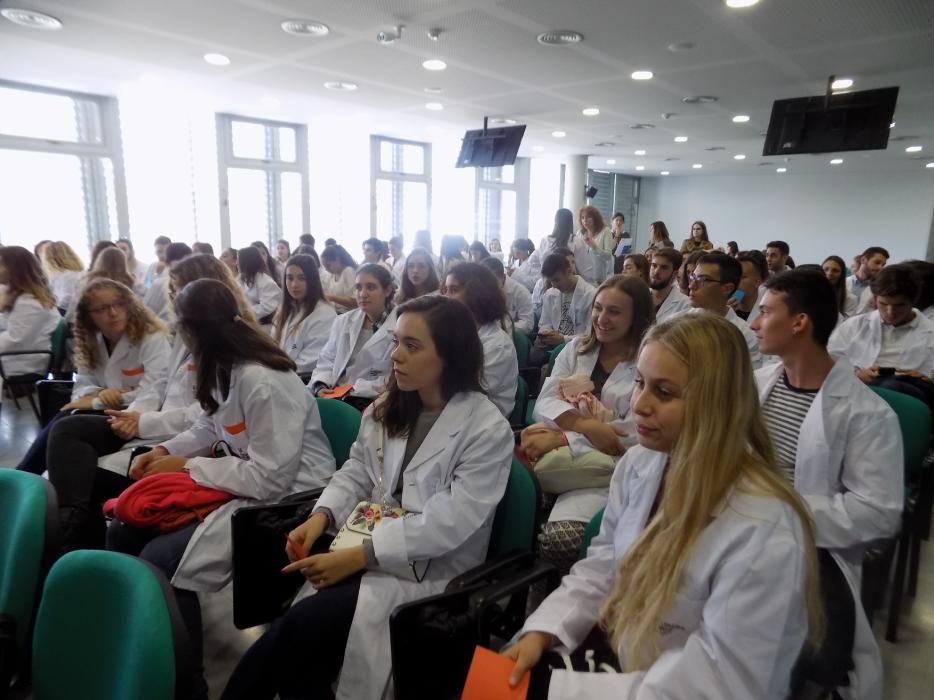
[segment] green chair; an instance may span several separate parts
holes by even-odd
[[[40,411],[34,397],[36,383],[45,379],[51,374],[56,375],[60,373],[65,353],[65,344],[67,328],[67,324],[64,319],[60,319],[56,328],[51,337],[50,350],[25,350],[11,351],[0,353],[0,383],[13,399],[15,407],[19,410],[18,396],[25,396],[29,402],[37,419],[41,421]],[[44,372],[34,372],[18,375],[6,375],[3,364],[3,358],[27,355],[48,355],[49,359]]]
[[[44,577],[53,558],[57,552],[58,508],[54,490],[48,481],[32,474],[0,467],[0,697],[4,694],[12,677],[20,665],[19,661],[27,657],[33,617]]]
[[[910,569],[908,593],[914,596],[920,560],[920,544],[926,532],[930,515],[926,508],[923,488],[930,479],[930,466],[924,467],[924,461],[930,446],[932,419],[931,411],[924,403],[908,395],[884,388],[872,387],[873,391],[891,407],[897,416],[903,439],[904,454],[905,508],[903,512],[901,531],[896,542],[895,551],[896,562],[890,597],[886,634],[886,640],[893,643],[897,642],[897,632],[910,560]],[[877,588],[883,591],[889,568],[884,565],[883,570],[885,578]]]
[[[517,355],[518,365],[521,369],[527,367],[530,353],[530,345],[528,337],[522,330],[513,329],[513,339]]]
[[[591,541],[599,532],[601,527],[604,509],[600,509],[592,518],[586,527],[581,545],[579,551],[579,559],[585,558]]]
[[[541,496],[536,479],[517,459],[513,457],[506,489],[495,513],[487,556],[487,560],[494,560],[516,551],[534,553],[538,525],[539,507]]]
[[[523,428],[527,425],[526,418],[527,405],[529,401],[529,392],[528,385],[522,376],[517,376],[517,388],[514,409],[509,418],[510,424],[514,430]]]
[[[81,549],[65,555],[53,566],[47,579],[37,617],[33,642],[33,691],[35,700],[169,700],[189,694],[193,668],[187,635],[168,581],[160,572],[143,560],[113,552]]]
[[[549,377],[553,372],[555,363],[558,356],[565,347],[567,343],[562,343],[552,348],[549,352],[548,371]]]
[[[361,422],[362,414],[351,406],[341,401],[334,399],[316,398],[323,430],[328,439],[338,467],[344,464],[348,459],[351,447],[357,438]]]

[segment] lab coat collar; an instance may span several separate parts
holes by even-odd
[[[850,381],[855,369],[846,359],[838,358],[819,390],[818,396],[830,396],[836,398],[841,398],[849,395],[851,387]],[[767,381],[761,384],[759,393],[760,403],[764,403],[772,389],[781,378],[784,371],[784,364],[780,362],[761,370],[767,377]]]
[[[104,362],[104,366],[122,359],[127,355],[130,349],[131,345],[126,333],[123,334],[113,348],[110,354],[108,355],[106,342],[102,333],[98,330],[97,338],[99,353]]]

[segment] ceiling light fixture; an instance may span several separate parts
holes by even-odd
[[[692,166],[693,169],[700,169],[704,166],[700,163],[694,163]]]
[[[552,137],[557,138],[564,138],[566,135],[566,131],[556,130],[551,133]]]
[[[688,137],[686,136],[678,136],[674,137],[674,142],[679,143],[684,143],[688,141]]]
[[[744,154],[737,154],[733,156],[734,160],[740,161],[746,159],[746,155]]]
[[[636,70],[631,75],[632,80],[638,80],[643,81],[652,79],[654,76],[653,72],[648,70]]]
[[[56,17],[37,11],[19,8],[5,8],[0,10],[0,16],[15,24],[28,28],[49,31],[56,31],[63,29],[63,22]]]
[[[635,170],[639,171],[643,171],[645,170],[645,166],[640,165],[635,167]]]
[[[934,169],[934,161],[930,162],[928,162],[925,166],[926,169]]]
[[[828,162],[832,165],[839,165],[843,163],[843,159],[841,158],[834,158]]]
[[[666,176],[670,174],[670,171],[662,171],[659,173],[663,176]]]
[[[841,78],[834,80],[831,84],[831,90],[842,90],[847,89],[853,86],[854,82],[852,79],[846,78]]]
[[[226,55],[218,53],[205,53],[203,59],[209,64],[215,66],[222,67],[230,65],[231,61]]]
[[[896,122],[894,121],[890,123],[890,129],[893,128],[895,128],[896,124]]]
[[[324,83],[324,87],[327,89],[337,91],[354,91],[358,89],[358,85],[356,83],[344,81],[329,81]]]
[[[582,114],[589,117],[596,116],[600,114],[599,108],[595,107],[590,107],[582,109]]]
[[[923,146],[919,145],[911,145],[913,146],[906,147],[905,150],[906,153],[912,153],[919,152],[923,150]]]
[[[787,168],[783,167],[779,167],[775,169],[777,173],[783,173],[787,172]]]
[[[282,22],[280,26],[283,31],[289,34],[310,37],[322,37],[328,35],[330,31],[329,27],[323,23],[311,20],[291,19]]]
[[[740,9],[750,7],[758,4],[759,0],[725,0],[726,6],[735,9]]]
[[[697,96],[690,96],[682,98],[682,102],[686,104],[708,104],[717,102],[719,98],[711,95],[699,95]]]
[[[431,71],[442,71],[447,68],[447,64],[443,60],[437,59],[430,59],[423,61],[422,65],[424,69]]]
[[[607,165],[615,165],[617,161],[614,159],[607,159],[606,162]]]
[[[576,44],[581,42],[584,38],[582,34],[573,30],[552,30],[541,33],[537,37],[537,42],[543,45],[552,46],[563,46]]]
[[[638,156],[642,156],[646,155],[646,151],[642,149],[640,149],[634,151],[634,155]]]
[[[437,102],[430,102],[425,104],[425,108],[431,111],[442,111],[444,108],[444,104]]]
[[[746,123],[750,121],[750,117],[748,115],[744,115],[740,114],[741,115],[735,115],[731,118],[733,123]]]

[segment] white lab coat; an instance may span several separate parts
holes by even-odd
[[[850,317],[867,313],[873,310],[872,303],[873,296],[869,285],[862,286],[858,284],[858,278],[854,275],[846,278],[845,283],[847,294],[847,300],[844,312]]]
[[[524,286],[529,292],[533,291],[535,284],[540,278],[541,263],[534,251],[527,259],[519,264],[513,271],[510,278]]]
[[[693,545],[674,604],[659,626],[660,656],[647,671],[623,673],[581,673],[557,670],[552,672],[548,700],[604,700],[608,698],[654,698],[704,700],[785,700],[789,687],[791,670],[803,646],[807,631],[805,538],[800,520],[790,505],[774,498],[751,495],[735,489],[727,497]],[[528,619],[520,634],[537,631],[554,634],[571,651],[580,645],[596,623],[601,607],[616,579],[619,562],[644,529],[669,456],[636,445],[618,463],[599,535],[592,541],[585,559],[575,564],[558,589]]]
[[[483,394],[472,392],[458,393],[449,401],[400,478],[403,487],[401,505],[409,514],[406,518],[386,522],[373,532],[373,547],[379,566],[363,575],[337,692],[337,700],[375,700],[392,696],[389,615],[399,605],[442,592],[451,579],[485,562],[494,513],[505,491],[512,460],[513,438],[508,422]],[[339,528],[360,500],[380,500],[378,446],[382,426],[374,421],[371,407],[364,414],[357,441],[352,446],[349,459],[334,476],[316,505],[329,510]],[[407,437],[386,438],[384,444],[384,484],[398,484]],[[407,571],[411,563],[424,578],[421,583],[394,575],[391,571]],[[307,582],[295,601],[316,593]]]
[[[49,351],[51,347],[51,339],[62,317],[56,307],[45,308],[33,294],[20,293],[9,312],[0,314],[0,353],[7,352],[32,350]],[[49,365],[49,356],[45,354],[16,356],[0,358],[5,373],[9,376],[36,373],[45,374]]]
[[[727,313],[723,318],[733,324],[741,333],[749,351],[753,371],[763,366],[763,356],[759,348],[757,338],[745,321],[738,316],[733,309],[728,307]],[[703,308],[695,307],[684,313],[701,314],[712,313]]]
[[[598,360],[599,344],[583,355],[577,351],[584,338],[573,338],[562,350],[556,359],[552,373],[546,380],[535,403],[533,417],[535,421],[544,423],[553,430],[562,430],[555,422],[563,414],[570,411],[577,412],[577,408],[560,397],[560,380],[575,375],[591,375]],[[630,437],[620,439],[620,445],[624,448],[635,444],[635,430],[630,414],[630,400],[635,380],[635,362],[622,362],[617,365],[605,382],[601,396],[601,403],[615,412],[617,419],[613,424],[624,428]],[[604,487],[572,490],[559,495],[548,521],[570,520],[587,523],[606,503],[608,489]],[[580,457],[596,449],[585,435],[575,432],[564,432],[572,457]]]
[[[168,276],[168,265],[164,265],[161,272],[158,272],[157,269],[160,263],[156,261],[147,266],[143,275],[141,277],[138,271],[139,267],[134,272],[138,285],[145,289],[151,287],[154,281],[162,277]]]
[[[506,277],[503,287],[508,312],[514,328],[529,335],[534,331],[535,322],[531,294],[525,286],[509,277]]]
[[[588,333],[590,328],[592,307],[596,289],[585,281],[582,277],[578,277],[577,283],[573,292],[570,307],[570,315],[574,325],[574,330],[573,334],[565,336],[565,341],[570,341],[573,336]],[[557,330],[561,320],[561,301],[562,293],[556,287],[546,290],[543,296],[542,311],[539,326],[540,330]]]
[[[578,231],[570,236],[567,246],[574,255],[575,266],[577,273],[593,286],[599,286],[613,270],[613,255],[598,249],[591,249],[584,241],[582,236]],[[541,267],[544,260],[555,247],[555,240],[550,235],[543,238],[538,248],[530,256],[526,264],[532,263],[533,268],[529,270],[530,274],[534,270],[536,276],[540,275]]]
[[[76,290],[81,286],[84,277],[86,273],[82,271],[65,270],[48,273],[50,288],[56,300],[57,308],[66,310],[71,308]]]
[[[671,290],[656,312],[656,322],[662,322],[668,317],[689,309],[691,305],[689,297],[683,294],[676,281],[672,283]]]
[[[351,375],[345,378],[344,383],[353,385],[352,395],[369,398],[374,397],[385,387],[391,369],[392,333],[395,327],[396,313],[395,308],[379,328],[361,348],[356,359],[352,355],[363,324],[365,313],[362,309],[355,309],[336,318],[332,326],[330,334],[318,357],[318,361],[308,385],[313,388],[318,381],[331,388],[337,386],[346,367],[355,359]]]
[[[514,342],[511,336],[497,323],[490,323],[479,327],[478,332],[483,348],[484,358],[482,383],[490,399],[508,420],[515,406],[518,378],[518,360]]]
[[[846,358],[855,368],[866,368],[874,366],[882,350],[882,321],[879,311],[875,310],[852,317],[836,327],[828,342],[828,350],[833,356]],[[917,321],[917,326],[905,340],[902,347],[900,362],[896,368],[917,370],[928,376],[934,376],[934,323],[915,308],[915,318],[912,322]]]
[[[855,671],[846,697],[871,699],[882,697],[882,670],[880,653],[860,602],[861,565],[865,550],[870,544],[897,534],[903,507],[903,444],[897,417],[886,403],[855,377],[853,367],[845,360],[838,359],[814,400],[801,426],[796,456],[794,485],[809,507],[815,525],[817,547],[829,549],[846,577],[856,604],[856,637],[854,647]],[[756,371],[760,402],[764,402],[784,371],[783,364]]]
[[[137,344],[133,344],[124,333],[108,356],[102,333],[97,332],[97,366],[94,370],[78,367],[71,399],[73,401],[89,394],[95,394],[108,387],[121,390],[123,403],[127,406],[126,410],[143,412],[156,409],[158,402],[157,398],[164,390],[167,380],[170,346],[164,333],[158,331],[147,335]]]
[[[238,278],[238,282],[251,308],[254,315],[258,321],[274,313],[278,308],[281,300],[282,290],[266,272],[258,272],[255,277],[253,285],[247,285],[242,278]],[[262,324],[262,328],[268,332],[271,328],[271,323]]]
[[[355,284],[356,272],[354,268],[348,266],[344,268],[337,278],[330,272],[324,271],[321,277],[323,288],[326,294],[347,297],[353,297]],[[336,310],[338,314],[342,314],[353,309],[355,307],[349,307],[339,304],[334,304]]]
[[[320,353],[328,338],[337,315],[333,306],[328,302],[321,300],[307,317],[298,322],[297,314],[291,315],[283,328],[283,335],[279,342],[280,348],[286,352],[296,363],[298,372],[303,373],[314,371]]]
[[[211,512],[193,533],[172,580],[172,585],[188,590],[217,591],[230,581],[232,562],[231,517],[238,508],[257,503],[277,501],[291,493],[325,486],[335,470],[335,459],[322,428],[316,401],[293,372],[273,370],[259,364],[247,363],[233,367],[228,398],[215,397],[220,405],[213,415],[203,414],[190,429],[160,445],[172,454],[190,457],[187,466],[195,483],[232,493],[240,497]],[[215,458],[208,456],[213,444],[222,440],[228,444],[233,455]]]
[[[162,321],[168,323],[170,320],[171,305],[169,299],[169,275],[156,278],[143,297],[144,304]]]
[[[543,278],[539,277],[539,279],[535,282],[531,296],[532,299],[533,311],[537,319],[540,319],[542,311],[543,299],[545,288],[545,282]]]

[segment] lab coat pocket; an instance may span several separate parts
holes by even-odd
[[[433,459],[415,469],[405,473],[403,483],[410,488],[416,488],[421,502],[425,502],[444,488],[444,470],[441,460]]]
[[[141,366],[121,369],[122,389],[124,391],[132,391],[136,389],[144,376],[145,370],[144,366],[140,365]]]

